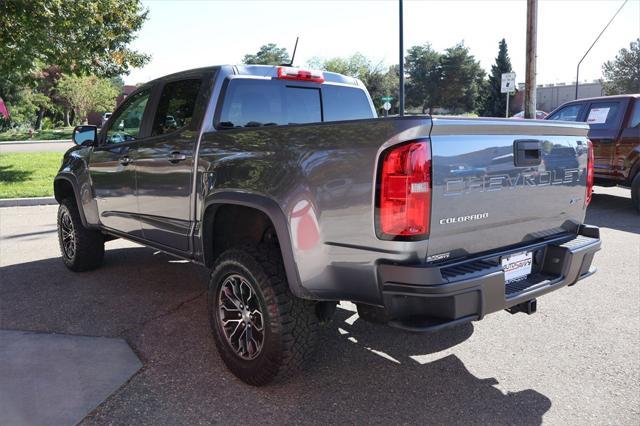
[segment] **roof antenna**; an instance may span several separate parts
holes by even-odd
[[[289,62],[288,66],[293,66],[293,64],[297,48],[299,38],[297,35],[294,48],[291,59],[290,64]]]

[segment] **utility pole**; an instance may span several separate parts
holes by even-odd
[[[527,15],[526,50],[525,96],[524,103],[524,118],[532,119],[536,119],[536,70],[537,48],[537,12],[538,0],[527,0]]]
[[[403,35],[403,0],[399,0],[399,114],[401,117],[404,116],[405,103],[404,88],[404,58]]]
[[[620,7],[607,24],[602,30],[580,60],[577,65],[576,75],[575,92],[575,99],[578,99],[579,75],[580,66],[583,61],[599,39],[615,18],[626,4],[628,0],[625,0]]]

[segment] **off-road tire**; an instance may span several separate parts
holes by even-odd
[[[86,271],[98,268],[102,263],[104,256],[104,237],[100,232],[85,228],[82,223],[78,209],[75,200],[67,198],[62,200],[59,206],[57,217],[58,236],[60,249],[63,261],[66,267],[71,270],[77,272]],[[71,239],[74,247],[73,254],[70,254],[69,250],[65,250],[65,237],[67,240]],[[68,231],[68,226],[72,227],[70,235]]]
[[[208,291],[208,311],[213,336],[219,353],[223,361],[232,373],[249,385],[262,386],[270,383],[283,381],[298,372],[314,351],[319,320],[315,314],[315,303],[295,297],[289,289],[281,257],[279,247],[273,244],[264,244],[257,247],[247,246],[229,249],[221,254],[212,269]],[[239,276],[248,283],[257,297],[263,318],[263,341],[261,349],[254,359],[244,359],[225,334],[220,312],[220,292],[229,278]]]
[[[640,172],[638,172],[632,182],[631,189],[631,194],[632,202],[634,206],[640,214]]]

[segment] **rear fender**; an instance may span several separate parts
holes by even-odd
[[[262,195],[250,193],[224,192],[218,192],[213,194],[204,201],[204,212],[201,223],[200,236],[201,253],[203,253],[204,263],[209,264],[206,247],[211,241],[206,237],[205,230],[208,221],[213,220],[212,215],[215,215],[215,211],[217,206],[228,204],[243,206],[259,210],[267,216],[273,225],[278,239],[286,275],[290,289],[295,296],[308,299],[312,297],[307,290],[302,286],[297,267],[294,258],[289,229],[285,215],[275,200]]]
[[[632,151],[631,151],[625,160],[625,165],[627,166],[624,168],[630,171],[626,177],[629,185],[630,185],[634,178],[640,171],[640,146],[638,146]]]

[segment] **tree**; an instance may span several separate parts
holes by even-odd
[[[290,58],[286,48],[279,48],[275,43],[270,43],[260,47],[259,51],[255,54],[246,54],[242,61],[245,64],[279,65],[290,63]]]
[[[43,94],[31,89],[24,88],[14,94],[12,102],[8,102],[7,106],[11,114],[10,119],[12,126],[32,127],[37,117],[38,111],[51,107],[51,102],[49,98]]]
[[[392,107],[391,111],[397,110],[399,103],[398,95],[399,83],[399,68],[397,65],[393,65],[385,72],[380,71],[376,72],[371,72],[364,78],[363,83],[367,88],[378,111],[382,111],[382,107],[384,103],[381,99],[384,96],[391,96],[395,99],[391,103]]]
[[[49,0],[45,3],[33,1],[15,0],[0,1],[0,45],[2,49],[0,64],[0,96],[11,90],[15,93],[25,84],[33,81],[32,74],[52,65],[60,67],[61,71],[68,74],[94,74],[107,77],[127,74],[130,68],[144,65],[150,57],[128,47],[147,18],[147,12],[138,0],[100,0],[88,1],[66,0]]]
[[[348,57],[344,58],[337,57],[328,59],[314,58],[309,61],[308,65],[310,68],[319,69],[325,71],[334,72],[360,79],[369,92],[376,108],[380,111],[383,103],[380,97],[387,96],[393,96],[397,99],[397,93],[399,76],[396,69],[392,67],[385,70],[382,63],[373,64],[370,60],[360,53],[356,53]]]
[[[111,82],[113,86],[117,88],[120,93],[125,85],[123,78],[119,74],[118,76],[114,76],[109,79]]]
[[[605,94],[610,95],[636,93],[640,93],[640,37],[634,41],[630,43],[630,49],[621,49],[613,61],[608,61],[603,64],[603,73],[605,78],[604,87]]]
[[[446,49],[444,54],[441,58],[441,66],[442,78],[440,86],[440,106],[454,113],[472,112],[476,110],[478,106],[478,100],[483,87],[483,83],[485,74],[478,61],[469,53],[469,49],[461,43],[453,47]]]
[[[481,102],[480,113],[482,116],[495,117],[500,117],[505,115],[506,107],[506,95],[501,92],[501,77],[503,73],[508,73],[512,72],[512,67],[508,52],[507,44],[504,38],[499,43],[499,50],[498,55],[495,60],[495,64],[491,68],[491,73],[489,77],[485,92]]]
[[[370,60],[360,53],[358,52],[346,58],[337,57],[324,60],[318,58],[314,58],[308,62],[311,68],[320,69],[326,71],[334,72],[360,79],[362,79],[373,70],[373,68]]]
[[[94,76],[73,76],[65,75],[61,79],[58,85],[58,91],[60,96],[68,101],[74,111],[76,119],[86,122],[88,113],[92,111],[109,111],[113,109],[118,91],[111,81],[107,79]]]
[[[439,105],[440,100],[442,73],[441,54],[434,50],[429,43],[419,46],[414,46],[409,49],[405,61],[405,71],[407,75],[406,94],[406,102],[408,106],[419,107],[423,113],[427,112],[431,113],[433,108]]]

